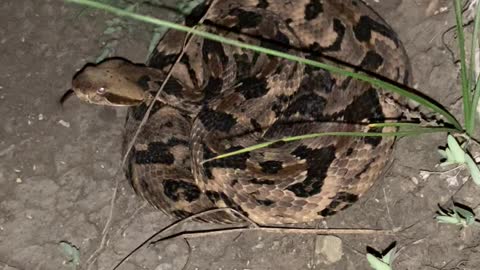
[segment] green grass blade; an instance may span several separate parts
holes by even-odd
[[[333,132],[315,133],[297,136],[287,137],[276,140],[271,141],[258,144],[251,146],[245,148],[220,155],[203,161],[205,163],[214,160],[226,158],[237,155],[265,148],[272,145],[276,143],[287,142],[291,142],[301,140],[316,138],[326,136],[339,136],[362,137],[378,137],[401,136],[415,136],[423,134],[443,132],[450,132],[454,133],[459,131],[458,130],[449,128],[419,128],[419,129],[410,131],[388,132],[384,133],[378,132],[377,133],[373,132]]]
[[[452,114],[428,100],[411,92],[389,83],[363,74],[354,72],[316,61],[261,47],[245,43],[188,27],[170,22],[126,11],[112,6],[106,5],[90,0],[63,0],[65,1],[80,4],[107,11],[117,15],[127,17],[141,21],[189,33],[226,44],[263,53],[313,66],[330,71],[330,72],[344,75],[369,83],[376,87],[391,91],[415,101],[420,104],[441,115],[445,118],[447,122],[455,126],[458,131],[464,130]]]
[[[454,2],[456,22],[456,26],[458,39],[458,43],[460,55],[460,60],[461,64],[460,71],[462,90],[465,122],[466,125],[470,123],[469,119],[471,114],[471,94],[469,85],[470,83],[468,79],[469,76],[467,75],[469,72],[467,69],[465,48],[464,29],[463,24],[462,5],[461,0],[455,0]]]
[[[468,134],[473,135],[475,129],[476,109],[477,108],[480,95],[480,90],[479,79],[476,75],[475,69],[476,63],[475,55],[478,47],[478,40],[479,42],[478,36],[480,25],[480,5],[478,2],[476,6],[474,25],[474,30],[472,38],[470,68],[470,75],[471,73],[470,82],[471,85],[475,84],[475,87],[473,91],[473,99],[470,112],[469,123],[467,123],[465,127]]]
[[[397,127],[402,128],[400,127],[407,128],[411,127],[414,128],[425,128],[427,127],[432,128],[436,128],[436,126],[426,126],[418,123],[396,122],[390,122],[386,123],[376,123],[368,124],[369,127],[374,128],[393,127]]]
[[[477,108],[480,97],[480,76],[479,74],[475,83],[475,87],[473,99],[472,104],[471,115],[469,120],[470,122],[470,124],[466,126],[467,135],[468,134],[472,136],[474,132],[475,128],[475,121],[477,112],[476,108]]]
[[[477,39],[480,23],[480,19],[479,15],[480,9],[480,5],[477,4],[475,8],[474,25],[474,29],[471,43],[470,54],[470,62],[469,73],[470,77],[469,78],[469,82],[472,83],[476,81],[475,67],[476,63],[475,54],[476,49],[478,46],[478,39]]]

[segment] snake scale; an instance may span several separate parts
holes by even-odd
[[[393,137],[341,137],[327,136],[286,143],[277,143],[269,147],[217,160],[205,161],[218,155],[280,138],[311,133],[339,131],[362,132],[394,132],[393,127],[373,128],[365,124],[401,117],[403,99],[363,82],[309,66],[194,36],[186,44],[187,34],[170,29],[158,44],[147,66],[136,65],[122,59],[111,59],[97,65],[87,66],[74,77],[72,89],[78,97],[91,103],[118,106],[130,106],[126,122],[125,145],[130,141],[156,91],[171,68],[171,76],[153,107],[153,111],[135,143],[125,169],[127,177],[138,194],[169,215],[182,218],[207,210],[226,207],[234,209],[259,224],[283,224],[308,222],[330,216],[354,203],[368,190],[385,169],[394,145]],[[409,84],[411,78],[408,58],[402,45],[393,29],[366,4],[357,0],[221,0],[209,7],[203,26],[204,30],[230,38],[334,65],[347,62],[351,69],[374,73],[402,84]],[[216,222],[236,222],[239,217],[225,212],[211,214],[201,219]],[[178,63],[174,64],[183,49],[184,54]]]

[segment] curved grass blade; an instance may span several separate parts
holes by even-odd
[[[476,58],[475,53],[478,46],[478,36],[480,25],[480,4],[476,3],[474,19],[474,29],[471,42],[470,55],[470,62],[469,73],[470,77],[469,78],[469,82],[472,84],[476,82],[476,76],[477,78],[475,67],[476,69]],[[469,85],[472,86],[474,85]]]
[[[465,43],[463,22],[462,5],[461,0],[454,0],[454,6],[456,22],[456,28],[460,57],[459,55],[461,65],[460,70],[461,81],[463,101],[464,112],[465,122],[466,125],[470,123],[469,119],[471,114],[471,98],[470,85],[466,61]]]
[[[434,128],[443,127],[441,126],[428,126],[422,125],[418,123],[398,122],[388,122],[384,123],[374,123],[368,124],[368,127],[375,128],[391,127],[408,128]]]
[[[268,147],[276,143],[287,142],[291,142],[295,141],[315,138],[325,136],[339,136],[362,137],[378,137],[401,136],[413,136],[423,134],[443,132],[458,132],[458,130],[449,128],[421,128],[416,130],[410,131],[388,132],[384,133],[376,132],[333,132],[315,133],[297,136],[287,137],[280,139],[262,143],[251,146],[238,150],[223,154],[203,161],[202,164],[210,161],[227,158],[233,156],[257,150]]]
[[[478,76],[476,81],[475,86],[474,94],[472,103],[471,114],[469,119],[470,123],[466,125],[466,132],[471,136],[472,136],[475,130],[475,122],[477,111],[477,107],[479,102],[480,96],[480,76]]]
[[[451,135],[448,135],[447,140],[448,150],[449,148],[453,157],[454,162],[457,163],[461,164],[465,163],[465,157],[464,159],[465,154],[465,150],[461,147],[457,140]]]
[[[84,5],[110,12],[119,16],[123,16],[149,23],[189,33],[208,39],[220,42],[225,44],[247,49],[301,63],[327,70],[334,73],[340,74],[369,83],[374,86],[396,93],[415,101],[420,104],[441,115],[459,131],[464,130],[454,116],[434,103],[420,96],[395,85],[367,75],[346,70],[341,68],[316,61],[269,49],[241,42],[237,40],[227,38],[217,35],[174,23],[134,13],[97,2],[89,0],[63,0],[66,1]]]
[[[476,185],[480,186],[480,170],[478,166],[473,159],[468,153],[465,153],[464,158],[473,180]]]
[[[469,70],[470,74],[469,82],[472,89],[474,85],[472,102],[470,110],[469,122],[465,126],[466,131],[468,135],[473,135],[475,128],[476,110],[480,96],[480,86],[479,81],[480,77],[475,73],[479,72],[476,69],[476,54],[478,47],[478,43],[479,41],[478,36],[480,28],[480,4],[476,3],[475,11],[474,28],[472,39],[470,54],[470,66]]]
[[[366,256],[368,262],[371,267],[375,270],[392,270],[391,266],[383,261],[382,259],[378,258],[373,255],[369,253]]]

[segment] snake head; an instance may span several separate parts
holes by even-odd
[[[81,100],[92,104],[112,106],[134,106],[142,104],[146,101],[149,94],[139,81],[139,78],[145,73],[146,67],[136,65],[125,60],[119,59],[109,59],[97,65],[88,65],[84,68],[73,78],[72,85],[72,89],[65,93],[60,102],[63,103],[70,95],[75,94]]]

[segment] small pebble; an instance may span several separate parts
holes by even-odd
[[[16,178],[16,183],[22,183],[23,182],[21,178]]]
[[[66,121],[62,120],[59,120],[58,123],[63,126],[67,128],[71,127],[70,126],[70,123]]]
[[[38,120],[40,121],[44,120],[44,115],[43,114],[39,114],[38,116]]]
[[[320,235],[316,237],[315,248],[315,254],[318,255],[317,261],[326,264],[332,264],[340,261],[343,256],[343,249],[342,240],[338,237],[327,235]]]
[[[419,183],[419,180],[415,177],[411,177],[411,181],[416,185],[420,184]]]

